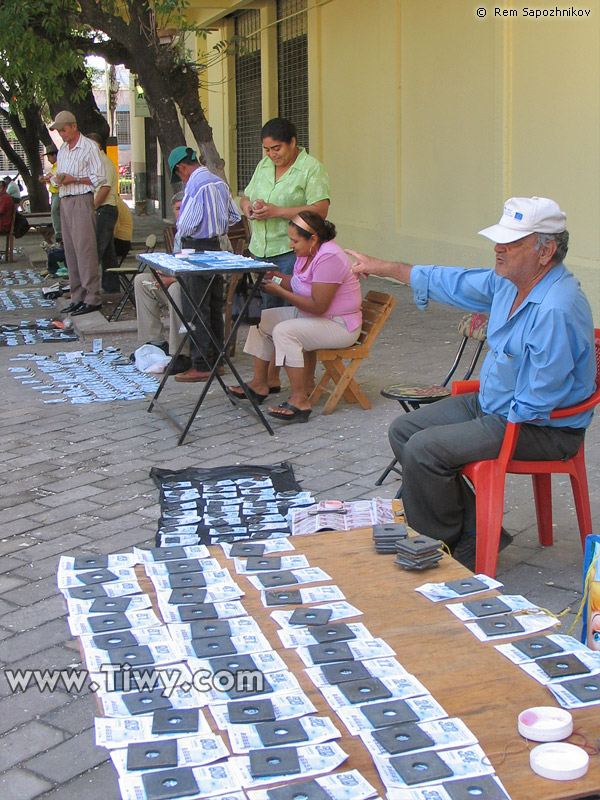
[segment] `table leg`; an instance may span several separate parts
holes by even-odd
[[[149,265],[152,274],[184,326],[188,337],[192,339],[202,356],[207,360],[193,326],[198,321],[205,330],[217,352],[217,357],[197,402],[191,413],[178,441],[178,445],[182,444],[215,378],[228,398],[227,387],[216,371],[224,360],[244,390],[253,409],[270,435],[275,434],[255,401],[246,391],[244,384],[226,352],[226,348],[237,331],[245,310],[258,288],[258,281],[254,286],[247,299],[245,304],[228,337],[226,342],[220,343],[216,340],[202,313],[202,305],[210,291],[212,283],[217,273],[213,273],[200,301],[196,303],[190,295],[181,276],[176,276],[181,288],[182,294],[186,297],[193,310],[192,319],[188,322],[169,294],[167,288],[163,282],[157,269]],[[147,410],[151,412],[159,397],[170,374],[170,364]],[[182,428],[177,424],[178,430]],[[177,354],[183,345],[183,341]]]

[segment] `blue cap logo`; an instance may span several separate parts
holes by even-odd
[[[517,212],[514,214],[514,218],[517,220],[522,220],[523,216],[523,214],[519,212]]]

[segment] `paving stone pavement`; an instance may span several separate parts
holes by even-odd
[[[385,429],[400,407],[379,395],[379,388],[393,381],[440,380],[455,351],[460,311],[433,304],[427,312],[417,311],[408,288],[371,279],[370,287],[393,293],[398,303],[375,346],[371,358],[359,369],[358,380],[374,405],[368,412],[342,402],[331,416],[321,415],[322,402],[306,425],[274,424],[275,436],[269,436],[255,418],[231,406],[217,386],[212,388],[184,446],[178,448],[175,428],[158,412],[147,414],[147,401],[46,405],[39,394],[20,384],[8,371],[12,357],[24,352],[52,353],[81,346],[49,344],[0,348],[0,435],[4,460],[0,481],[0,660],[6,668],[74,668],[82,666],[77,643],[70,635],[54,575],[60,554],[81,550],[107,554],[152,544],[158,513],[157,492],[148,475],[152,466],[173,469],[195,466],[209,467],[247,463],[267,464],[290,461],[301,484],[322,499],[393,497],[398,485],[391,477],[379,490],[373,484],[391,457]],[[9,800],[40,798],[117,800],[117,778],[104,750],[95,746],[93,736],[95,701],[89,692],[71,693],[62,690],[40,693],[36,688],[12,694],[3,675],[0,679],[0,796]],[[561,630],[567,630],[580,601],[582,556],[569,481],[554,479],[554,548],[539,547],[529,478],[510,477],[507,487],[504,525],[516,539],[499,557],[498,575],[508,593],[521,593],[555,613],[569,609]],[[593,422],[586,443],[593,521],[598,527],[600,442],[598,422]],[[169,383],[162,397],[171,412],[183,419],[198,396],[198,386]],[[35,232],[20,240],[25,252],[17,254],[14,267],[42,269],[44,259]],[[136,345],[132,330],[112,336],[103,332],[104,345],[117,343],[128,354]],[[52,316],[50,309],[2,312],[3,322]],[[157,218],[134,218],[139,240],[157,226]],[[243,375],[249,375],[250,364],[239,348],[234,362]]]

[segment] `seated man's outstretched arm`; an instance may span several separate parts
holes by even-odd
[[[393,262],[377,259],[357,252],[352,250],[347,249],[344,251],[356,260],[352,267],[352,272],[360,275],[365,278],[370,274],[382,277],[387,277],[395,279],[406,284],[410,284],[410,274],[412,269],[412,265],[402,262]]]

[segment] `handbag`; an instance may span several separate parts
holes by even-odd
[[[15,217],[13,229],[13,233],[15,238],[20,238],[24,236],[30,229],[30,225],[27,219],[21,212],[17,211],[15,214]]]

